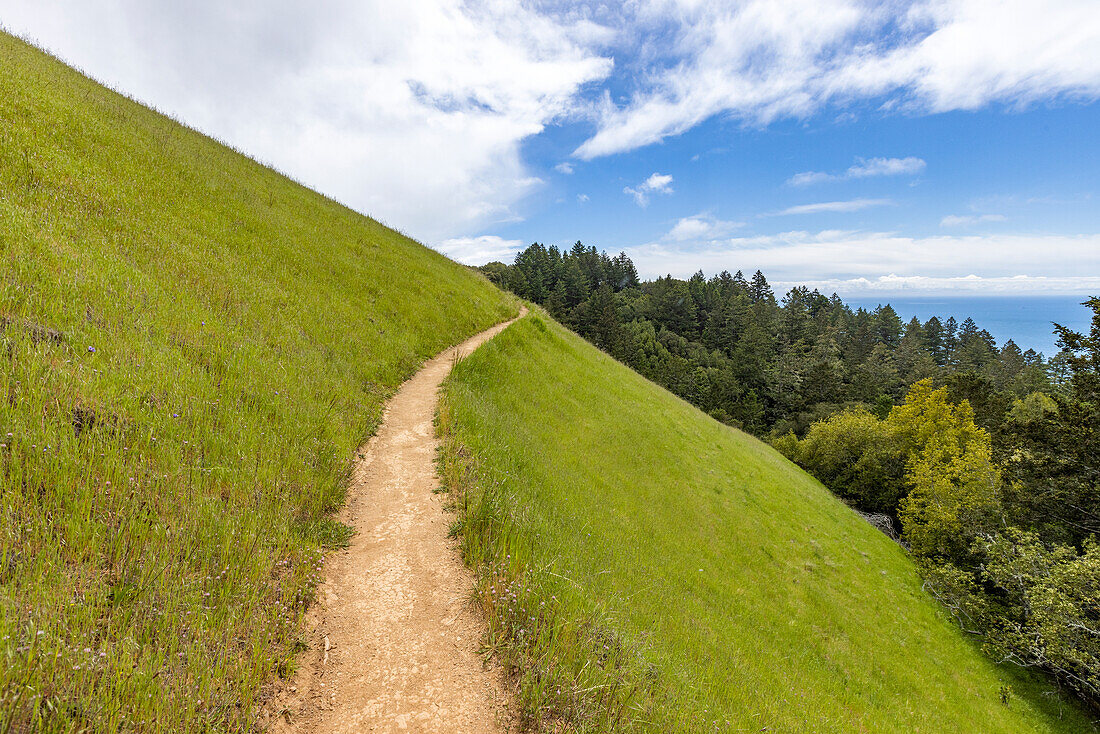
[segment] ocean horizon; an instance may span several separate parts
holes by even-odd
[[[923,322],[936,315],[943,321],[952,316],[961,324],[968,317],[973,318],[980,329],[986,329],[997,341],[998,348],[1011,339],[1023,350],[1034,349],[1049,358],[1058,352],[1053,322],[1084,333],[1090,328],[1092,311],[1081,304],[1089,297],[1082,295],[1066,295],[1044,296],[1033,295],[885,296],[856,296],[846,297],[842,295],[844,302],[854,309],[861,307],[870,311],[888,303],[905,323],[915,316]]]

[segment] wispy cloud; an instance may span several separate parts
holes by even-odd
[[[856,102],[877,100],[881,109],[923,113],[978,109],[995,101],[1016,106],[1057,98],[1097,99],[1100,93],[1100,14],[1091,0],[919,0],[886,4],[846,0],[797,1],[753,0],[735,3],[655,1],[638,3],[641,31],[633,38],[652,71],[639,75],[638,91],[622,106],[606,101],[598,112],[598,129],[574,154],[587,159],[635,149],[681,133],[720,113],[753,124],[767,124],[780,117],[806,118],[830,105],[845,108]]]
[[[554,167],[555,170],[565,175],[572,175],[575,170],[573,164],[567,162],[563,162],[558,164]]]
[[[516,253],[524,248],[522,240],[507,240],[495,235],[484,235],[475,237],[463,237],[447,239],[434,246],[436,250],[459,262],[469,265],[481,265],[491,261],[498,260],[510,263]]]
[[[837,179],[839,177],[823,172],[808,171],[795,174],[785,182],[791,186],[801,187]]]
[[[788,180],[787,184],[793,186],[802,186],[829,181],[836,181],[883,176],[912,175],[922,172],[926,166],[926,162],[920,158],[911,156],[903,158],[883,158],[879,157],[867,159],[859,158],[856,163],[842,173],[834,174],[813,171],[797,173]]]
[[[875,176],[911,175],[919,173],[925,169],[926,163],[923,159],[913,156],[902,158],[883,158],[859,159],[859,162],[848,169],[846,176],[850,178],[863,178]]]
[[[988,222],[1002,222],[1006,221],[1006,216],[999,214],[982,214],[980,215],[948,215],[943,217],[940,223],[941,227],[965,227]]]
[[[648,179],[634,187],[624,187],[623,192],[633,197],[638,206],[645,207],[648,203],[650,195],[661,194],[667,195],[673,193],[671,185],[673,176],[655,172]]]
[[[879,198],[861,198],[857,199],[814,203],[793,206],[773,213],[775,215],[798,215],[822,213],[840,213],[857,211],[873,207],[889,205],[893,203],[891,199]]]
[[[577,194],[577,199],[578,203],[582,204],[587,203],[590,199],[589,195],[583,193],[579,193],[581,194]]]
[[[1080,274],[1100,272],[1100,234],[1069,236],[992,235],[942,236],[917,238],[888,233],[838,230],[798,231],[717,239],[672,237],[673,229],[653,243],[627,250],[645,278],[670,273],[684,278],[702,268],[706,273],[740,269],[750,272],[760,267],[772,282],[816,285],[826,291],[853,292],[856,288],[900,291],[920,289],[926,291],[961,289],[1042,293],[1100,293],[1100,276]]]
[[[1019,275],[1015,276],[985,277],[972,274],[952,277],[902,276],[889,274],[873,278],[863,278],[793,281],[772,281],[773,287],[781,291],[800,285],[826,293],[836,293],[848,296],[867,294],[901,295],[906,293],[931,295],[946,294],[1005,294],[1026,295],[1073,294],[1088,295],[1100,291],[1100,276],[1068,276],[1060,277]]]

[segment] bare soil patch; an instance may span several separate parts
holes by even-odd
[[[381,428],[360,452],[347,504],[340,519],[358,531],[346,550],[332,556],[309,621],[311,643],[291,684],[277,695],[268,732],[432,732],[463,733],[504,732],[508,726],[508,701],[502,673],[477,652],[485,627],[480,611],[471,605],[472,574],[460,560],[456,542],[447,536],[452,516],[444,511],[444,496],[433,492],[439,485],[434,462],[438,444],[433,425],[438,389],[459,354],[467,354],[511,324],[507,321],[430,360],[388,403]]]

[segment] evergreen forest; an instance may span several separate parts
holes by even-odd
[[[624,253],[611,257],[579,242],[566,252],[536,243],[519,253],[511,266],[497,261],[479,268],[491,281],[537,304],[602,350],[719,420],[765,439],[907,549],[925,577],[925,586],[995,660],[1042,671],[1096,709],[1100,703],[1100,297],[1082,303],[1094,313],[1088,335],[1053,324],[1061,350],[1050,358],[1007,341],[999,347],[992,335],[969,318],[959,324],[954,318],[902,321],[891,306],[853,310],[838,297],[796,286],[778,298],[759,269],[748,279],[742,272],[640,281],[634,264]]]

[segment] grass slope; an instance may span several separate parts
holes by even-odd
[[[471,271],[101,86],[18,40],[0,33],[0,504],[0,731],[246,730],[263,680],[292,666],[300,612],[311,597],[325,545],[339,545],[347,531],[328,517],[342,502],[349,461],[379,420],[384,400],[426,357],[516,312],[514,302]]]
[[[491,643],[519,669],[528,723],[588,730],[850,732],[1082,732],[1094,730],[1073,706],[1040,694],[1041,683],[988,661],[926,595],[905,552],[843,505],[816,481],[761,442],[718,423],[622,366],[540,314],[517,323],[457,366],[447,384],[440,422],[446,440],[442,465],[460,508],[459,531],[467,558],[480,570],[479,593],[491,619]]]

